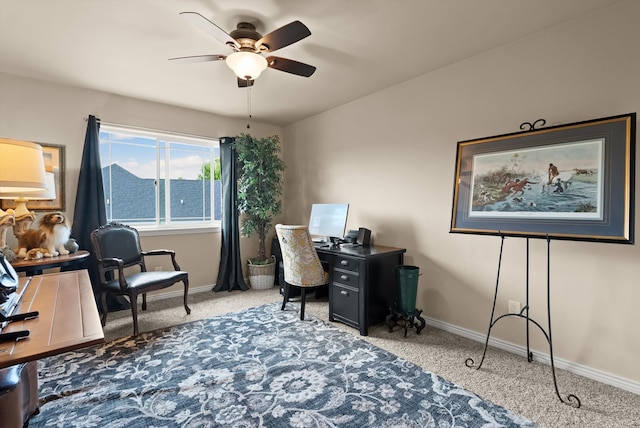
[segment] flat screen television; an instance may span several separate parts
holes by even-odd
[[[313,241],[319,241],[336,243],[343,239],[346,225],[349,204],[343,203],[339,204],[313,204],[309,222],[309,232],[316,237]]]

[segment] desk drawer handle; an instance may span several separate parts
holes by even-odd
[[[344,296],[348,296],[349,294],[347,291],[343,290],[339,293]]]
[[[347,266],[349,265],[349,261],[347,260],[341,260],[340,264],[343,266]]]
[[[341,275],[340,279],[343,281],[348,281],[349,279],[349,277],[348,276],[343,274],[344,275]]]

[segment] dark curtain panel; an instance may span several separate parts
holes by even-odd
[[[215,286],[212,291],[216,292],[225,290],[230,291],[237,289],[244,291],[250,289],[244,281],[240,251],[240,238],[237,205],[237,180],[238,176],[237,165],[237,155],[234,145],[234,138],[226,137],[220,140],[220,152],[222,195],[222,241],[219,271]]]
[[[97,297],[100,282],[96,259],[91,246],[90,235],[92,231],[107,222],[106,210],[99,149],[99,133],[100,121],[90,114],[88,120],[78,182],[71,235],[78,243],[80,248],[91,252],[90,256],[84,260],[82,266],[76,264],[72,269],[88,269],[94,293]],[[128,308],[128,302],[123,299],[109,298],[108,303],[110,311]]]

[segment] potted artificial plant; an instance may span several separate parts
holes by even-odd
[[[280,141],[278,136],[272,136],[264,138],[255,138],[247,134],[240,134],[235,141],[239,164],[238,197],[238,208],[240,213],[244,215],[241,224],[241,232],[243,236],[251,236],[255,233],[258,238],[258,255],[248,259],[249,278],[252,288],[264,289],[273,287],[275,280],[275,260],[273,256],[267,257],[265,248],[266,234],[272,226],[272,218],[281,212],[282,174],[286,166],[280,156]]]

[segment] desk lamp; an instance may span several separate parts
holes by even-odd
[[[27,198],[33,193],[47,189],[47,182],[42,147],[35,143],[4,138],[0,138],[0,199],[14,199],[16,194]],[[29,212],[23,202],[18,204],[17,209],[4,211],[0,209],[0,249],[4,249],[6,245],[6,237],[7,227],[11,221],[10,217],[14,217],[14,234],[19,220],[28,222],[27,229],[35,218],[34,214]],[[20,223],[20,228],[24,226]]]

